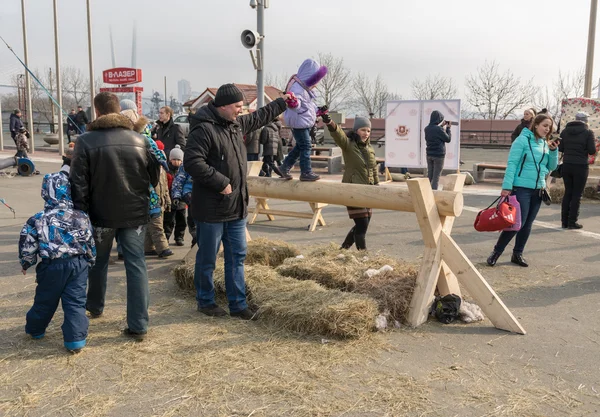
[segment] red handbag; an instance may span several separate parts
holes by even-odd
[[[480,211],[477,215],[474,223],[474,227],[477,231],[484,232],[489,232],[500,231],[513,225],[516,221],[516,208],[508,202],[508,197],[499,197],[487,208]],[[493,205],[500,200],[500,201],[496,206],[492,208]]]

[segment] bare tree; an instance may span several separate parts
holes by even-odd
[[[63,101],[66,95],[72,98],[75,105],[82,105],[90,102],[89,80],[79,68],[71,67],[66,67],[61,69],[62,85],[64,86]]]
[[[418,79],[415,80],[411,83],[412,93],[415,98],[419,100],[425,100],[448,99],[456,98],[457,94],[457,90],[453,80],[449,77],[444,77],[439,74],[433,76],[429,75],[422,81]]]
[[[328,68],[328,72],[321,82],[317,85],[316,90],[318,91],[320,104],[327,105],[330,109],[338,111],[344,110],[349,107],[352,94],[352,81],[351,72],[344,64],[343,58],[334,57],[331,53],[320,53],[319,51],[317,61]]]
[[[279,89],[284,91],[288,82],[289,78],[290,78],[287,73],[283,73],[275,75],[272,73],[268,73],[265,75],[264,86],[271,86]]]
[[[499,66],[495,61],[489,62],[486,61],[476,74],[471,74],[466,77],[467,97],[468,103],[474,107],[482,118],[487,119],[506,119],[514,115],[515,111],[531,101],[535,91],[531,81],[523,82],[509,70],[500,73]]]
[[[375,116],[379,118],[385,117],[386,105],[387,101],[401,99],[400,95],[389,91],[387,85],[379,75],[373,80],[367,77],[364,73],[359,73],[353,81],[353,86],[355,94],[354,103],[354,108],[371,116]]]

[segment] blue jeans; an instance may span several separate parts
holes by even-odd
[[[516,234],[516,240],[513,253],[520,255],[522,254],[532,229],[532,225],[540,209],[542,201],[539,189],[534,189],[519,187],[514,187],[512,194],[515,195],[520,205],[521,215],[521,229],[517,232],[511,231],[509,232],[505,231],[501,232],[494,251],[501,254]]]
[[[259,161],[259,154],[257,153],[247,153],[247,161]]]
[[[89,270],[89,284],[86,309],[96,315],[102,314],[104,308],[108,274],[108,262],[114,239],[116,235],[122,248],[127,282],[127,322],[129,330],[139,333],[146,333],[149,319],[148,315],[149,295],[148,279],[144,251],[146,225],[135,228],[114,229],[108,228],[94,227],[94,237],[97,253],[96,264]]]
[[[25,331],[34,337],[42,337],[58,306],[59,301],[62,301],[62,306],[64,313],[64,320],[62,329],[65,347],[69,349],[78,349],[85,346],[88,330],[89,321],[85,314],[86,292],[88,273],[88,263],[83,256],[69,258],[49,260],[44,258],[36,267],[36,280],[37,284],[33,307],[27,312]]]
[[[197,293],[196,297],[199,309],[216,305],[213,277],[218,251],[222,241],[224,248],[225,283],[230,313],[238,312],[247,308],[246,297],[246,291],[244,275],[244,264],[247,249],[246,234],[246,219],[220,223],[196,222],[196,227],[198,250],[196,257],[194,280]]]
[[[78,134],[82,134],[86,132],[86,125],[84,124],[80,124],[82,125],[78,125],[78,129],[79,128]]]
[[[282,165],[286,170],[291,170],[297,161],[300,160],[300,168],[302,174],[307,174],[312,172],[310,159],[311,151],[311,141],[309,133],[310,129],[292,129],[293,136],[296,142],[296,144],[292,150],[288,154],[284,160]]]

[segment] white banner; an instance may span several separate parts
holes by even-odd
[[[451,142],[446,145],[445,169],[459,169],[460,159],[460,100],[445,100],[423,101],[413,100],[415,101],[391,101],[387,103],[385,127],[386,167],[423,168],[427,166],[426,159],[426,146],[424,129],[429,123],[431,114],[435,109],[443,114],[445,119],[452,122],[451,131]]]

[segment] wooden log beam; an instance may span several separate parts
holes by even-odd
[[[328,204],[410,212],[414,212],[414,208],[409,191],[403,188],[382,185],[378,187],[325,181],[321,180],[316,182],[302,182],[298,180],[288,180],[260,177],[248,177],[247,181],[250,195],[254,197],[279,199],[297,201],[328,203]],[[433,191],[434,199],[437,210],[442,216],[459,216],[462,212],[464,202],[462,193],[450,191]]]

